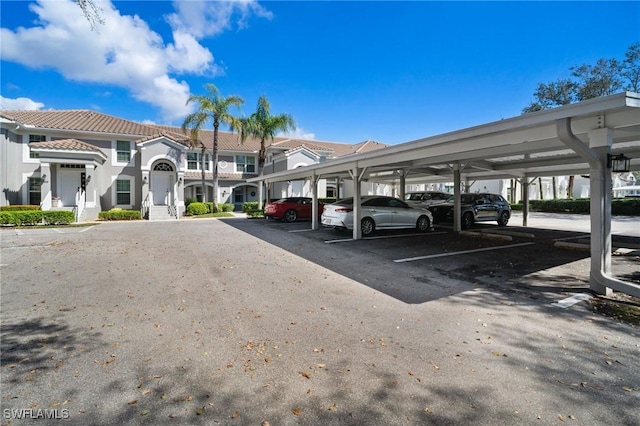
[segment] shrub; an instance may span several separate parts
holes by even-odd
[[[612,200],[612,214],[619,215],[640,216],[640,198],[626,198],[624,199],[616,199]]]
[[[11,213],[14,217],[14,224],[19,226],[24,225],[35,225],[43,223],[43,212],[40,210],[29,210],[25,211],[16,211]]]
[[[215,206],[213,202],[207,202],[206,204],[205,202],[207,209],[207,213],[217,213],[218,211],[218,207],[216,204]]]
[[[50,225],[66,225],[75,222],[75,216],[73,212],[69,211],[60,211],[54,210],[52,211],[43,211],[43,220],[45,224]]]
[[[41,210],[41,207],[38,205],[9,205],[7,206],[0,206],[0,211],[14,211]]]
[[[252,201],[250,202],[244,202],[242,206],[242,210],[246,213],[246,212],[258,210],[258,202],[256,201]]]
[[[188,208],[189,205],[195,202],[197,202],[197,199],[192,197],[190,197],[185,199],[185,208]]]
[[[0,209],[0,225],[16,225],[15,220],[16,222],[16,220],[13,213],[8,211],[1,211]]]
[[[198,202],[194,202],[190,204],[186,210],[186,214],[190,216],[201,215],[209,213],[208,207],[206,203]]]
[[[235,208],[235,205],[232,203],[222,203],[224,204],[219,204],[218,209],[218,211],[227,212],[233,212]]]
[[[110,221],[119,220],[138,220],[142,219],[141,214],[142,213],[138,210],[111,209],[113,210],[99,212],[99,219],[104,220]]]

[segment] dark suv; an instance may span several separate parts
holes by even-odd
[[[461,228],[466,229],[472,226],[474,222],[491,221],[495,221],[501,226],[506,226],[510,218],[511,212],[511,206],[501,195],[488,193],[469,193],[467,194],[461,194]],[[447,203],[427,207],[433,213],[434,223],[443,222],[453,222],[454,200],[452,195],[447,201]]]

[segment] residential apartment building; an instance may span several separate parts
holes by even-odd
[[[97,219],[99,212],[114,208],[140,209],[146,218],[179,218],[184,212],[186,198],[213,200],[212,129],[201,130],[197,143],[192,143],[179,127],[143,124],[89,110],[0,111],[0,185],[2,189],[0,205],[25,204],[40,205],[43,210],[60,209],[75,211],[78,221]],[[257,186],[245,180],[257,176],[260,141],[251,138],[240,144],[237,134],[219,131],[218,202],[233,203],[238,211],[245,201],[257,201]],[[276,138],[268,142],[265,174],[312,164],[338,157],[382,148],[387,145],[371,141],[354,144],[285,138]],[[310,195],[309,181],[275,183],[269,190],[271,199],[289,195]],[[337,195],[339,183],[321,181],[318,196],[324,197]],[[202,185],[202,168],[205,172],[205,186]]]

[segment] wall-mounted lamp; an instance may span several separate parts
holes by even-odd
[[[611,169],[611,171],[616,173],[629,172],[630,170],[630,158],[626,157],[624,154],[620,154],[616,155],[608,154],[607,157],[607,167]]]
[[[181,175],[178,180],[179,184],[182,184],[183,182],[183,178]]]
[[[90,175],[89,174],[86,178],[86,183],[89,183],[91,180],[92,176]]]
[[[143,176],[143,184],[147,184],[148,182],[148,178],[147,176]]]
[[[227,193],[225,189],[224,191],[223,189],[222,196],[225,197]]]
[[[46,174],[42,174],[39,178],[38,182],[41,186],[46,180],[46,176],[47,178]]]

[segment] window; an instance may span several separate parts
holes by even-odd
[[[129,163],[131,158],[130,141],[117,141],[116,144],[117,162],[122,163]]]
[[[116,205],[131,205],[131,180],[116,180]]]
[[[188,152],[187,155],[187,169],[190,170],[197,170],[199,169],[198,164],[198,154],[194,152]]]
[[[41,201],[41,178],[28,178],[29,200],[29,205],[40,205]]]
[[[255,157],[243,156],[236,156],[236,172],[245,173],[255,173]]]
[[[42,142],[46,141],[46,136],[44,135],[38,135],[30,134],[29,137],[29,143],[36,142]],[[39,153],[32,152],[30,148],[30,152],[29,154],[30,158],[39,158]]]
[[[202,153],[189,152],[187,155],[187,166],[188,170],[201,170],[202,157]],[[209,154],[205,154],[205,171],[209,171],[210,167],[209,162],[210,162],[210,158]]]

